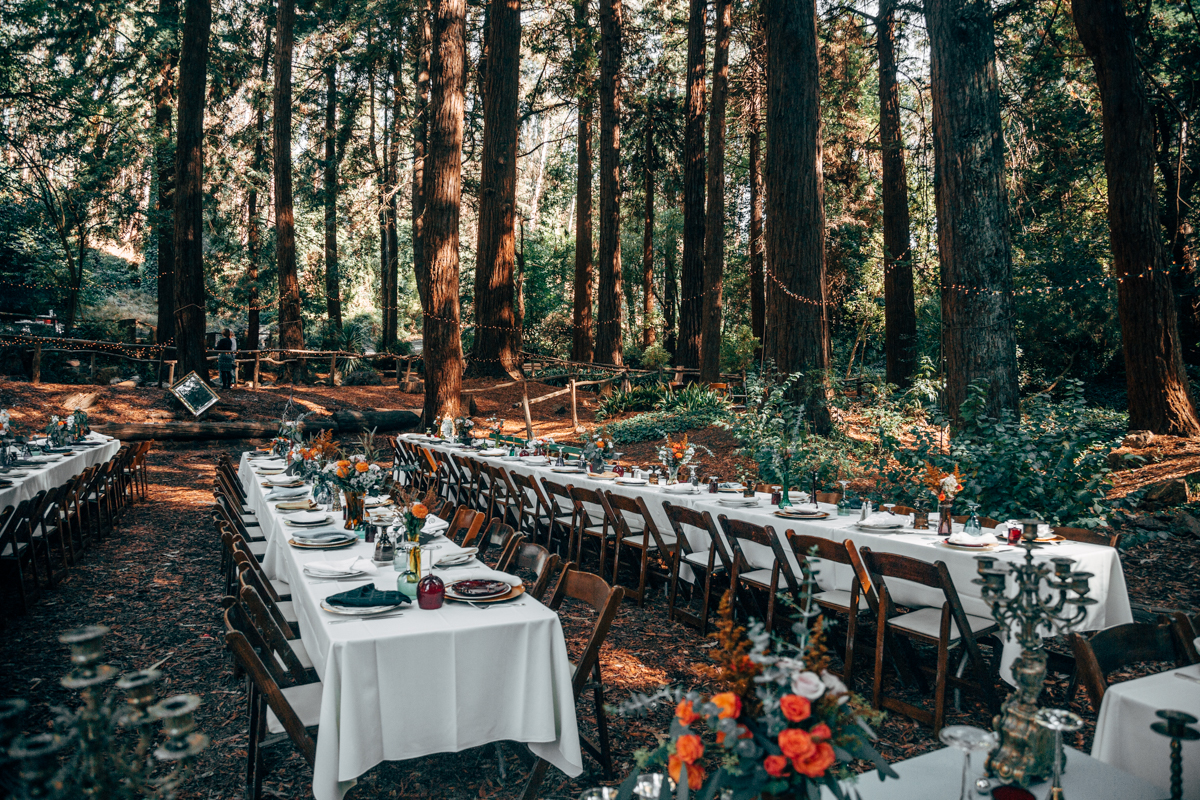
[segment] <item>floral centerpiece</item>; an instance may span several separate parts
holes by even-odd
[[[77,409],[68,417],[71,422],[68,426],[69,429],[73,430],[77,441],[81,440],[90,433],[89,418],[87,412],[82,409]]]
[[[666,688],[653,695],[638,695],[618,708],[623,714],[644,714],[664,699],[676,705],[668,735],[655,750],[636,752],[637,769],[622,785],[618,797],[629,797],[641,772],[664,767],[673,784],[685,783],[690,791],[704,790],[702,797],[720,797],[723,789],[742,799],[767,795],[808,798],[818,796],[823,785],[838,799],[851,796],[839,781],[852,777],[847,763],[856,758],[873,761],[881,776],[898,777],[869,742],[875,737],[867,723],[880,717],[829,671],[821,617],[810,627],[812,599],[805,595],[800,620],[794,626],[796,645],[773,637],[756,621],[748,633],[734,622],[730,595],[722,600],[713,658],[717,665],[702,670],[725,690],[709,695]],[[700,725],[713,737],[707,739]],[[807,592],[814,582],[808,577]]]
[[[324,480],[326,466],[337,454],[338,449],[332,440],[332,432],[327,429],[311,437],[306,444],[296,444],[291,447],[288,457],[290,473],[312,481],[319,486]]]
[[[669,435],[662,431],[665,443],[657,448],[657,457],[666,469],[668,476],[668,485],[677,483],[680,470],[690,465],[694,459],[698,450],[702,450],[710,456],[714,455],[707,447],[689,442],[686,434],[676,441],[672,441]]]
[[[389,472],[359,453],[325,465],[323,472],[327,480],[345,494],[347,514],[346,529],[355,529],[362,523],[364,515],[364,502],[366,495],[383,493],[390,477]]]
[[[597,472],[602,472],[605,459],[611,456],[615,449],[615,442],[602,427],[601,430],[591,433],[582,451],[581,457]]]
[[[456,435],[454,419],[448,415],[439,420],[439,431],[441,438],[447,441],[453,441]]]
[[[11,417],[7,409],[0,409],[0,437],[9,437],[11,430]]]
[[[463,444],[470,445],[474,443],[474,438],[470,431],[475,427],[475,423],[468,417],[461,417],[455,419],[455,427],[458,439]]]
[[[953,504],[956,496],[963,490],[956,465],[954,473],[943,473],[931,464],[927,463],[924,482],[927,487],[937,499],[939,504],[939,511],[938,534],[950,535],[952,531]]]
[[[46,447],[55,447],[62,446],[66,441],[69,433],[68,426],[68,421],[74,422],[70,417],[63,419],[56,415],[51,415],[50,419],[44,431],[46,442]]]
[[[499,446],[501,434],[505,420],[502,418],[498,418],[493,416],[486,419],[491,434],[491,438],[496,446]]]

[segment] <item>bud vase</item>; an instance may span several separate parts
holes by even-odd
[[[943,502],[939,504],[939,519],[937,532],[939,536],[944,536],[948,537],[952,535],[953,531],[952,525],[953,509],[952,503],[948,502]]]
[[[364,513],[364,495],[360,492],[344,492],[345,497],[346,521],[344,528],[352,531],[362,524]]]

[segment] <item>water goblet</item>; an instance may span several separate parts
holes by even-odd
[[[885,509],[889,515],[895,515],[893,510],[896,504],[888,502],[890,503],[883,503],[882,505]]]
[[[976,502],[968,502],[969,514],[968,519],[964,525],[964,534],[974,537],[982,536],[982,526],[978,516],[977,511],[979,504]]]
[[[1061,784],[1061,775],[1063,760],[1063,733],[1077,731],[1083,726],[1083,720],[1079,715],[1064,709],[1040,709],[1035,716],[1035,721],[1043,727],[1054,732],[1055,740],[1055,749],[1051,788],[1046,800],[1063,800],[1064,796]]]
[[[837,504],[837,516],[849,516],[851,512],[848,496],[848,480],[839,480],[838,482],[842,488],[841,496]]]
[[[977,751],[985,752],[994,748],[999,742],[996,733],[973,726],[961,725],[945,726],[939,733],[940,740],[945,744],[960,750],[964,753],[961,787],[959,800],[968,800],[968,791],[971,753]]]
[[[698,465],[688,465],[690,473],[689,482],[692,486],[699,486],[699,480],[697,476]]]

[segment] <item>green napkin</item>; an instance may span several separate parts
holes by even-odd
[[[412,602],[410,598],[396,590],[386,591],[379,590],[372,583],[360,587],[327,597],[326,601],[329,605],[345,607],[370,607],[394,605]]]

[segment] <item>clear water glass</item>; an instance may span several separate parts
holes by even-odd
[[[838,482],[842,488],[841,497],[837,505],[837,515],[840,517],[850,515],[852,510],[849,502],[848,493],[848,480],[839,480]]]
[[[969,512],[969,517],[964,526],[964,534],[974,537],[982,536],[983,532],[982,526],[977,513],[979,503],[968,502]]]
[[[998,738],[995,733],[975,726],[959,725],[945,726],[939,733],[939,739],[945,744],[963,752],[964,756],[960,795],[959,800],[968,800],[969,775],[971,770],[970,760],[972,751],[988,752],[998,745]]]

